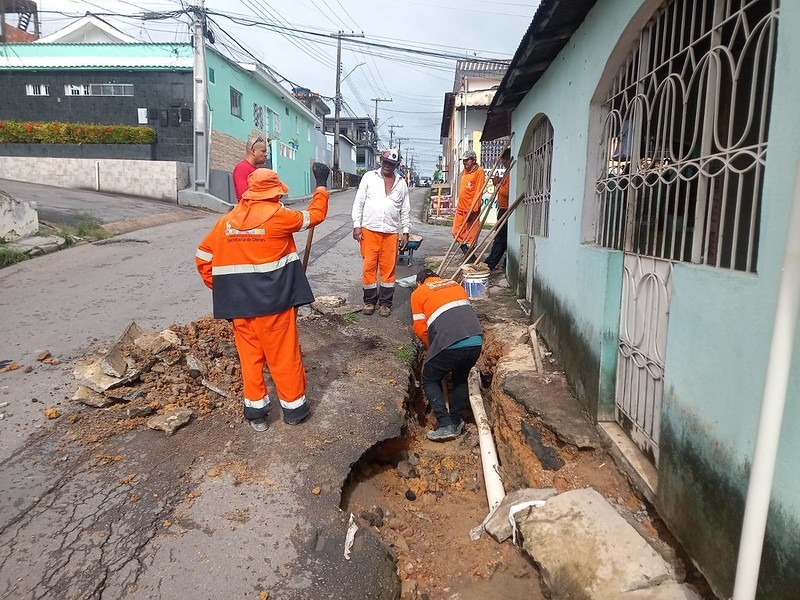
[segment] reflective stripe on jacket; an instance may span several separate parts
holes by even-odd
[[[292,234],[318,224],[326,218],[328,193],[324,188],[317,188],[307,210],[293,211],[276,200],[244,200],[219,220],[199,246],[196,255],[196,265],[205,283],[213,292],[213,313],[215,318],[226,319],[254,317],[277,314],[291,308],[313,302],[314,297],[299,258]]]
[[[454,343],[474,335],[482,334],[480,323],[464,289],[454,280],[430,277],[415,289],[411,296],[411,305],[413,316],[413,331],[428,349],[425,361],[426,362]]]

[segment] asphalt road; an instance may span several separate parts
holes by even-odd
[[[367,530],[358,532],[349,562],[341,554],[348,521],[338,508],[340,488],[353,462],[374,443],[399,435],[403,417],[398,392],[383,381],[354,381],[353,368],[402,370],[393,354],[397,343],[410,343],[408,291],[400,289],[392,319],[360,318],[358,326],[345,331],[332,327],[310,334],[308,365],[336,364],[335,376],[319,388],[319,408],[308,425],[292,429],[277,422],[261,437],[244,425],[231,429],[213,420],[193,423],[171,437],[152,431],[138,431],[113,441],[104,451],[126,457],[102,469],[91,468],[95,451],[68,444],[41,414],[45,406],[72,411],[72,367],[95,344],[111,344],[131,320],[150,330],[192,321],[210,312],[210,294],[194,270],[193,256],[197,244],[218,216],[211,215],[145,229],[93,244],[82,245],[0,270],[0,358],[35,367],[29,375],[20,370],[0,374],[4,419],[0,421],[0,598],[249,598],[269,590],[271,598],[391,598],[396,581],[384,548]],[[333,195],[328,219],[316,229],[308,273],[316,295],[342,294],[357,304],[360,300],[360,261],[349,217],[352,191]],[[400,267],[399,277],[416,272],[424,254],[442,254],[450,238],[446,230],[417,225],[425,239],[412,268]],[[245,484],[232,477],[204,478],[205,469],[227,453],[247,464],[253,477]],[[45,348],[63,361],[58,365],[43,365],[34,359]],[[233,521],[225,515],[247,509],[247,519]],[[379,412],[369,410],[380,399],[393,409]],[[419,209],[424,190],[411,196]],[[309,494],[312,485],[323,489],[320,495]],[[180,511],[180,526],[168,526]],[[302,248],[306,239],[298,234],[297,245]]]

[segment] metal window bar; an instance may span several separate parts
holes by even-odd
[[[640,36],[638,42],[612,82],[606,101],[602,143],[595,190],[598,215],[595,244],[646,256],[751,272],[756,270],[763,176],[765,164],[778,17],[778,0],[668,0]]]
[[[552,156],[554,131],[550,121],[545,116],[536,124],[524,158],[524,172],[525,194],[523,202],[526,209],[527,221],[527,235],[532,236],[548,237],[549,233],[549,215],[551,187]]]

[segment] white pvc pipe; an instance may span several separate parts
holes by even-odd
[[[496,450],[487,416],[483,404],[483,398],[480,391],[480,382],[478,370],[473,367],[469,376],[469,398],[478,431],[484,480],[490,514],[498,506],[505,496],[504,488],[498,472],[498,462]]]
[[[734,588],[733,600],[751,600],[755,599],[776,461],[792,359],[793,345],[800,308],[800,167],[798,167],[777,302],[763,396],[746,503]]]

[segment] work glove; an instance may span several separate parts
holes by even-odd
[[[323,163],[315,162],[312,167],[312,172],[315,178],[317,187],[327,187],[327,180],[330,172],[330,168]]]

